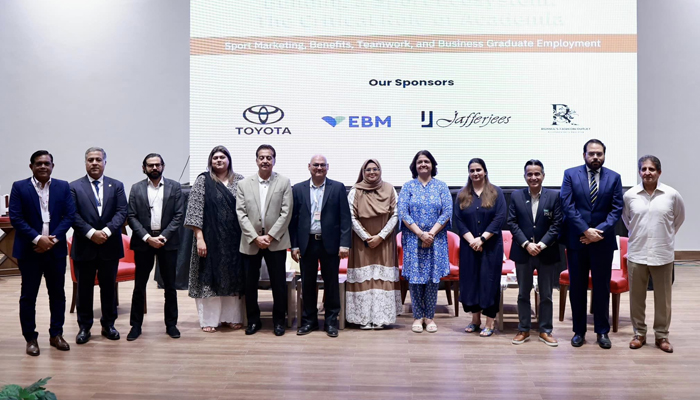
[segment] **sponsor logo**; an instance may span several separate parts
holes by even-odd
[[[434,111],[421,111],[421,128],[431,128],[435,127],[442,128],[454,127],[463,128],[477,127],[481,128],[493,125],[504,125],[510,122],[511,116],[506,115],[486,114],[479,112],[472,112],[468,114],[461,113],[458,111],[446,118],[434,118]]]
[[[270,126],[278,123],[284,118],[285,114],[281,108],[271,105],[255,105],[244,110],[242,116],[248,122],[258,126],[252,126],[236,127],[238,135],[244,134],[246,135],[263,134],[267,135],[278,134],[291,134],[289,127],[283,126]]]
[[[577,112],[568,105],[561,103],[553,103],[547,107],[551,110],[551,114],[552,121],[550,125],[541,128],[541,131],[587,131],[591,129],[590,127],[580,126],[579,116]]]
[[[391,116],[382,117],[380,116],[347,116],[348,123],[348,127],[353,128],[381,128],[379,127],[391,128]],[[347,119],[343,116],[334,117],[329,116],[323,116],[321,119],[331,126],[335,127]]]

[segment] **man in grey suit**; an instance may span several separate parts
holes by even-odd
[[[273,294],[273,323],[275,336],[282,336],[285,332],[285,314],[287,307],[286,266],[287,250],[290,246],[288,228],[291,218],[293,203],[292,191],[289,179],[272,171],[276,161],[276,152],[272,146],[263,144],[256,150],[256,161],[258,168],[258,173],[239,182],[236,200],[236,210],[242,233],[240,247],[246,272],[246,282],[245,295],[248,324],[245,335],[255,334],[262,326],[258,301],[258,285],[261,263],[264,256],[269,274],[271,287]]]
[[[165,290],[165,298],[164,315],[167,334],[173,338],[180,338],[180,333],[176,326],[178,317],[177,296],[175,286],[177,250],[180,243],[179,230],[184,218],[184,204],[180,184],[173,180],[167,179],[162,176],[165,164],[160,154],[152,153],[144,157],[142,169],[148,178],[134,184],[130,192],[128,207],[128,223],[133,232],[130,247],[134,250],[135,270],[135,280],[130,318],[131,329],[127,337],[128,341],[136,340],[142,332],[146,286],[157,256]]]

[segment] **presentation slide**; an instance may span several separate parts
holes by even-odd
[[[636,0],[241,0],[231,1],[191,0],[190,81],[190,182],[206,168],[209,153],[214,146],[224,144],[232,153],[234,170],[246,176],[256,173],[255,150],[261,144],[272,144],[277,152],[276,170],[296,183],[309,178],[308,163],[313,154],[325,154],[330,166],[328,177],[350,185],[356,182],[363,160],[375,157],[382,165],[383,179],[398,187],[412,178],[408,167],[417,150],[429,150],[438,161],[438,178],[455,187],[464,186],[468,177],[468,160],[477,157],[485,160],[491,182],[500,186],[524,186],[523,166],[528,159],[539,159],[545,164],[545,186],[560,186],[565,168],[583,164],[583,145],[590,137],[602,140],[608,146],[605,165],[621,174],[624,187],[637,183],[637,35]]]

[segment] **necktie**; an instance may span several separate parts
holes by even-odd
[[[99,191],[100,191],[99,187],[99,183],[101,183],[97,180],[95,180],[92,182],[95,188],[96,192],[96,196],[95,198],[97,207],[100,207],[101,205],[99,198]]]
[[[597,185],[595,177],[598,172],[599,171],[591,170],[590,173],[590,182],[589,180],[590,192],[591,204],[594,205],[597,198],[598,190],[598,185]]]

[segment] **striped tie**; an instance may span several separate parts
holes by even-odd
[[[595,170],[591,170],[590,173],[590,182],[589,180],[590,192],[591,204],[594,205],[597,198],[598,190],[598,185],[597,185],[595,177],[598,172],[598,171]]]

